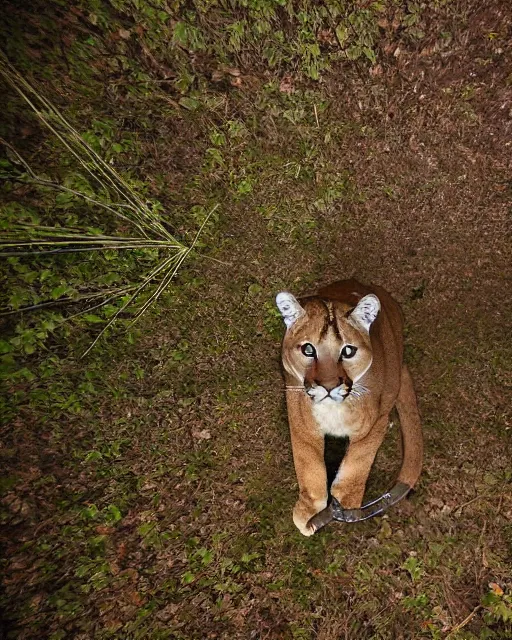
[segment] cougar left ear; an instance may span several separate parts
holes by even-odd
[[[369,332],[369,330],[371,325],[377,317],[381,307],[379,299],[374,294],[370,294],[363,297],[351,312],[349,317],[352,317]]]
[[[295,297],[291,293],[284,291],[286,292],[280,292],[276,297],[276,304],[282,316],[287,328],[289,328],[295,323],[298,318],[302,316],[305,312]]]

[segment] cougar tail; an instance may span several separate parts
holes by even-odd
[[[417,406],[417,402],[412,380],[407,366],[403,364],[402,369],[401,384],[396,404],[400,420],[402,441],[402,466],[398,477],[398,481],[407,485],[412,488],[416,483],[421,473],[423,454],[423,442],[420,418]]]

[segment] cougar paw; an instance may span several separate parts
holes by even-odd
[[[310,536],[314,534],[316,530],[315,526],[308,525],[309,520],[326,506],[328,500],[318,500],[311,504],[304,504],[300,499],[296,504],[293,510],[293,522],[299,530],[304,536]]]

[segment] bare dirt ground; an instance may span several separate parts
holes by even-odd
[[[165,176],[158,195],[165,204],[178,203],[177,188],[192,202],[205,186],[221,200],[221,209],[204,251],[221,262],[202,259],[188,265],[157,311],[143,319],[136,344],[121,343],[83,361],[68,357],[56,373],[37,377],[4,430],[3,460],[8,471],[3,514],[5,638],[34,638],[321,639],[512,638],[511,572],[512,514],[510,455],[511,284],[510,249],[512,82],[511,11],[506,1],[466,7],[463,27],[455,9],[442,24],[433,22],[422,44],[403,45],[390,26],[384,28],[378,65],[333,68],[319,84],[299,85],[288,95],[256,72],[243,72],[241,85],[226,89],[216,127],[226,133],[225,166],[210,168],[199,185],[190,181],[202,165],[204,148],[193,147],[197,121],[160,120],[161,136],[146,147],[141,169],[149,179],[156,168]],[[301,538],[290,518],[297,491],[290,450],[279,364],[281,325],[273,306],[274,294],[284,288],[298,294],[333,280],[351,276],[385,286],[402,304],[407,321],[406,357],[415,381],[425,433],[425,469],[415,494],[383,517],[353,526],[333,525],[310,539]],[[393,430],[370,480],[369,494],[391,485],[399,462]],[[238,187],[226,186],[235,172]]]

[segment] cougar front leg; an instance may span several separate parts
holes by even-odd
[[[384,438],[388,423],[388,417],[378,421],[367,436],[360,440],[354,442],[350,442],[335,479],[331,487],[331,493],[345,509],[360,508],[363,499],[367,480],[376,454]]]
[[[310,536],[315,532],[312,528],[308,528],[307,524],[311,517],[326,507],[327,503],[327,478],[324,460],[324,438],[317,428],[307,424],[290,422],[290,428],[293,456],[297,479],[300,491],[299,498],[293,510],[293,521],[303,535]]]

